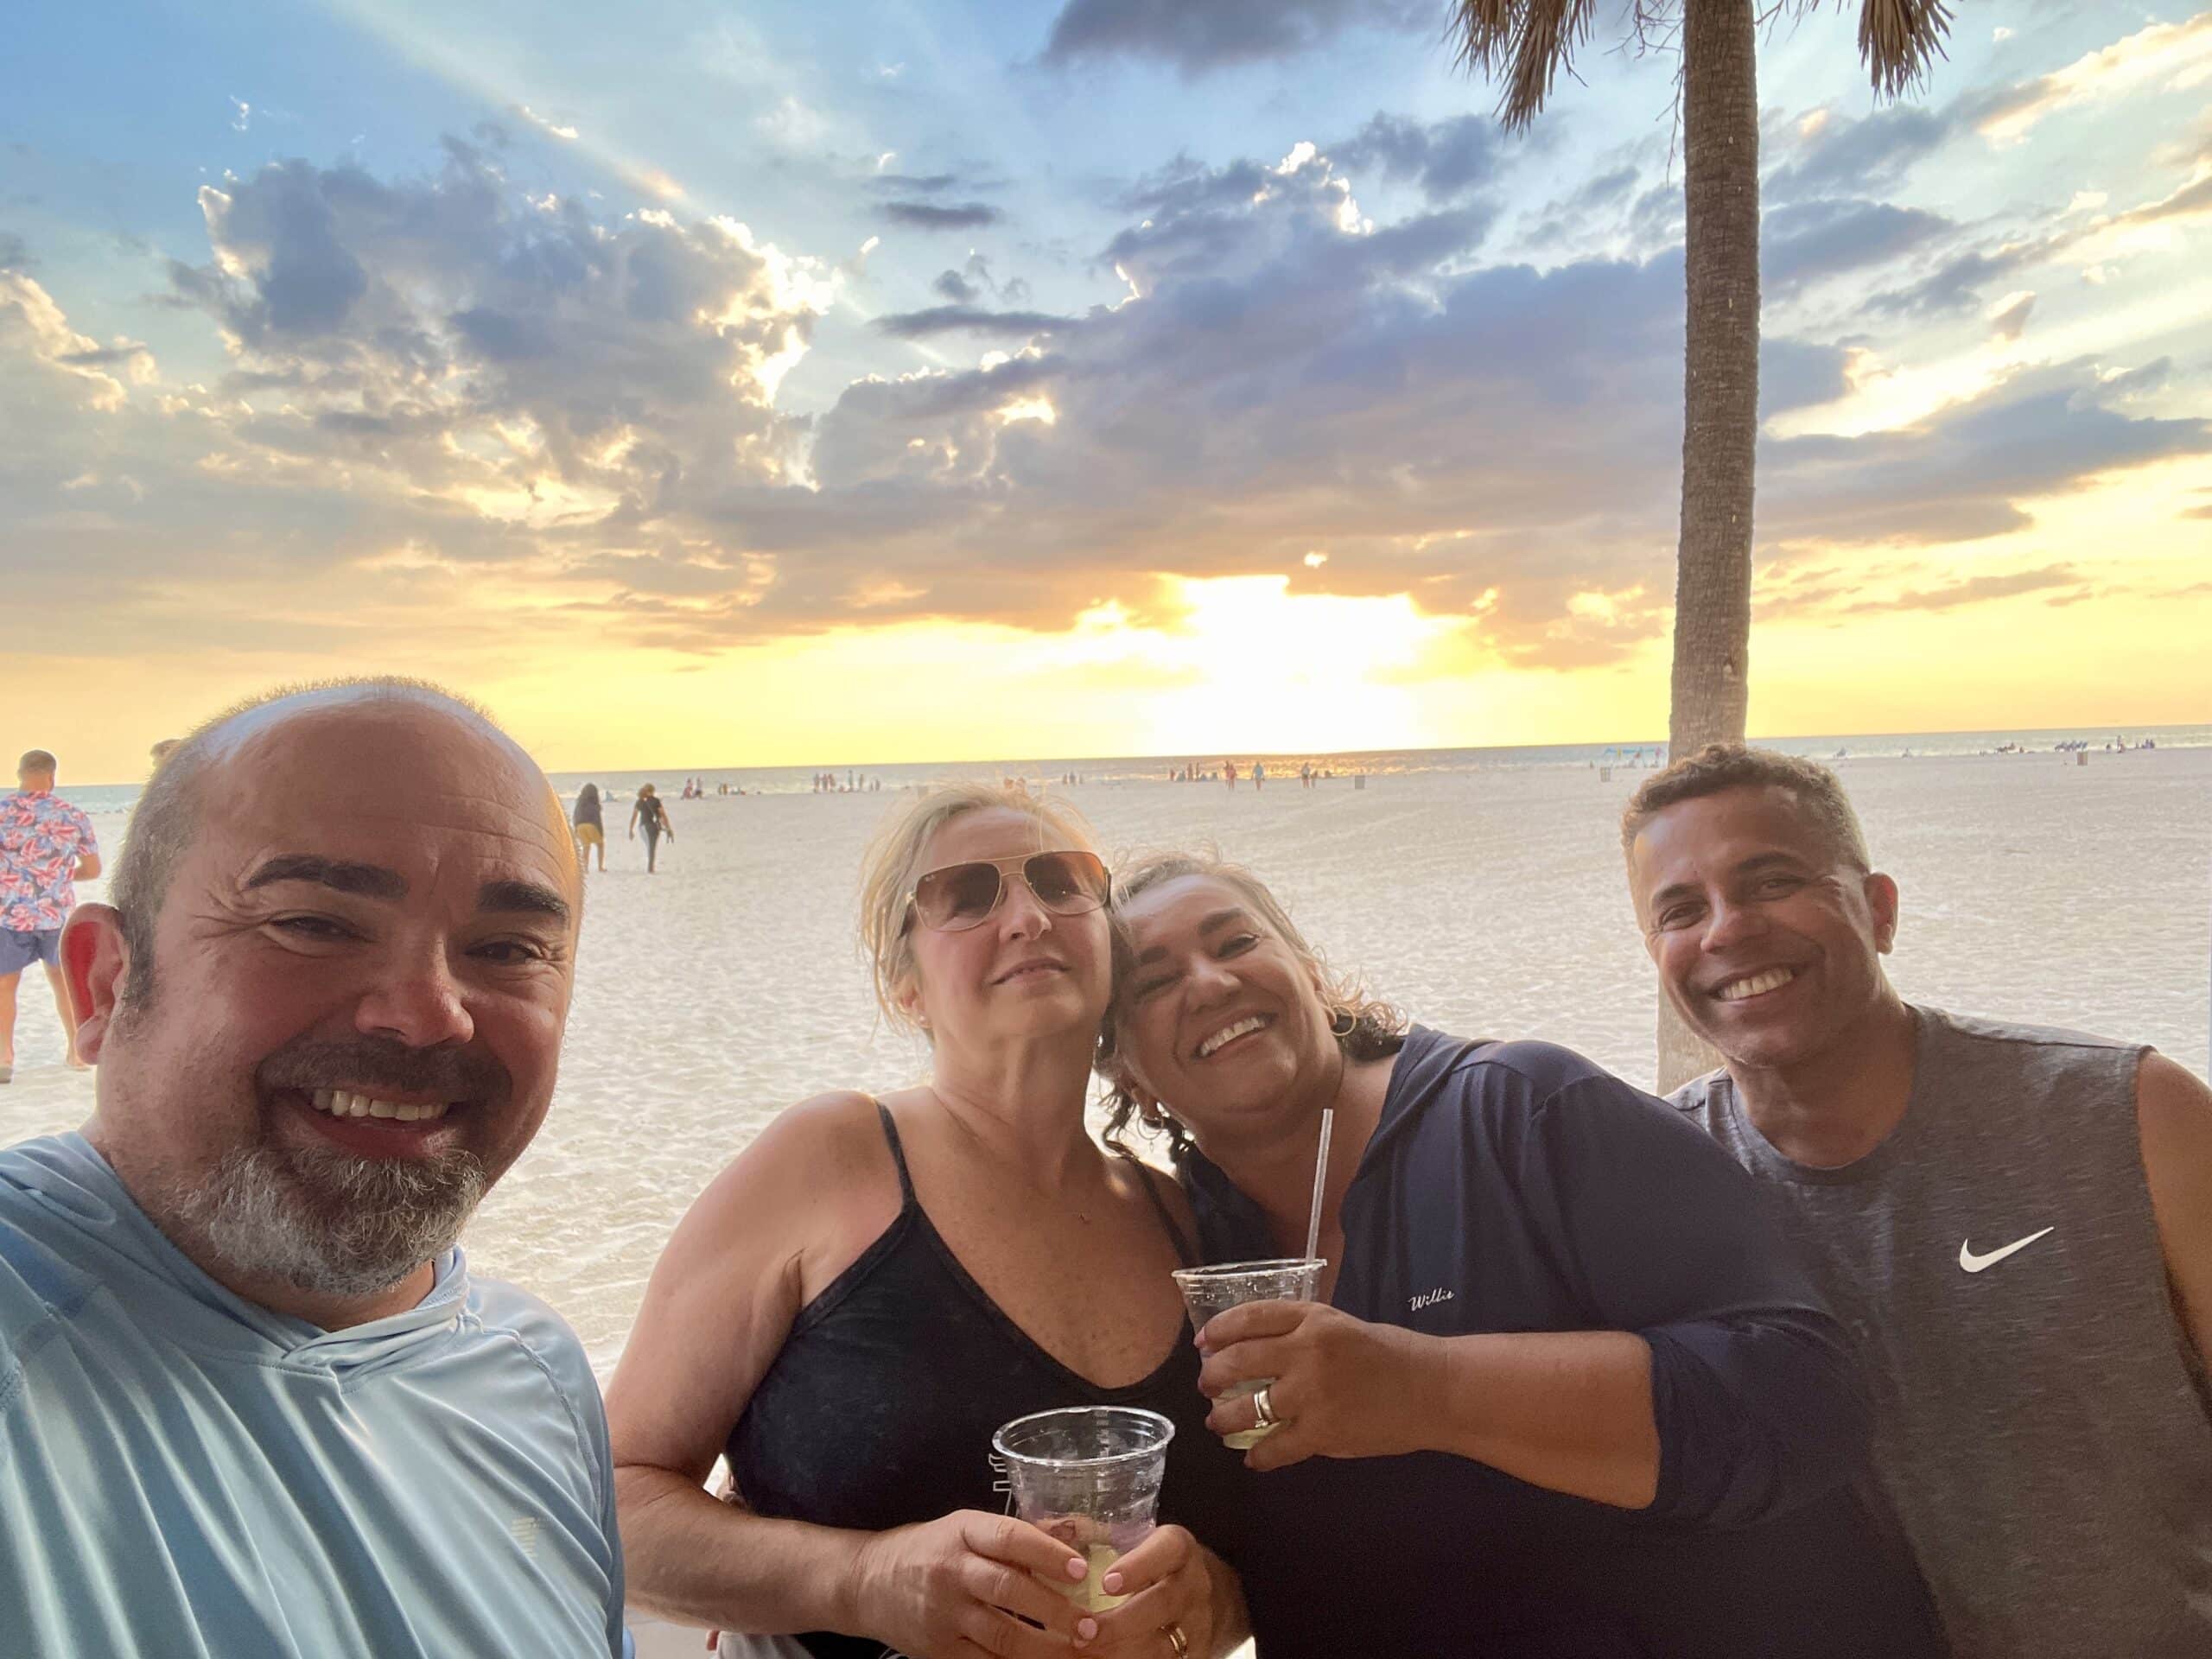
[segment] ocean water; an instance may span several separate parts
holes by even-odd
[[[1195,753],[1185,756],[1004,758],[964,761],[839,763],[814,767],[727,767],[690,764],[641,771],[620,766],[551,774],[564,798],[588,780],[621,798],[633,795],[639,784],[652,781],[664,797],[678,794],[685,778],[700,779],[709,794],[726,783],[747,793],[811,793],[816,771],[889,790],[957,779],[1012,778],[1048,782],[1071,774],[1096,785],[1165,780],[1179,769],[1215,775],[1231,760],[1246,777],[1254,760],[1264,764],[1270,781],[1295,780],[1301,764],[1344,778],[1548,769],[1648,769],[1665,762],[1663,736],[1596,744],[1265,753]],[[2120,742],[2134,747],[2148,737],[2160,748],[2212,747],[2212,725],[2126,728],[2037,728],[2015,731],[1838,734],[1760,738],[1760,745],[1841,765],[1891,758],[1945,758],[2001,752],[2052,753],[2062,744],[2083,743],[2099,753]],[[60,792],[92,814],[128,812],[141,787],[135,783],[63,787]]]

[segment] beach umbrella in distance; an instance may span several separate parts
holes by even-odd
[[[1768,10],[1751,0],[1630,0],[1625,27],[1639,48],[1669,42],[1678,48],[1677,114],[1685,177],[1687,312],[1683,458],[1669,722],[1669,755],[1681,757],[1713,741],[1740,740],[1745,734],[1760,308],[1757,25],[1780,13],[1813,10],[1815,0],[1785,0]],[[1452,0],[1448,30],[1464,68],[1503,82],[1498,117],[1510,131],[1527,128],[1592,29],[1596,0]],[[1895,97],[1919,83],[1940,51],[1951,16],[1942,0],[1861,0],[1859,46],[1878,96]],[[1717,1063],[1660,999],[1658,1087],[1664,1091]]]

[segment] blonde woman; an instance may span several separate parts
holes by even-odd
[[[893,816],[869,854],[861,925],[885,1015],[928,1039],[930,1080],[876,1098],[852,1089],[820,1094],[784,1113],[695,1202],[658,1267],[608,1397],[632,1602],[672,1618],[789,1641],[754,1649],[824,1658],[1062,1659],[1071,1653],[1160,1659],[1226,1653],[1244,1636],[1241,1595],[1231,1570],[1208,1549],[1237,1512],[1243,1471],[1204,1427],[1196,1353],[1170,1271],[1183,1262],[1189,1214],[1170,1181],[1102,1149],[1084,1124],[1090,1065],[1111,986],[1107,874],[1087,828],[1071,809],[1009,789],[960,786],[929,791]],[[1042,1530],[1010,1519],[988,1459],[991,1431],[1021,1414],[1083,1402],[1144,1405],[1177,1422],[1158,1531],[1117,1564],[1122,1605],[1088,1614],[1049,1586],[1084,1576],[1082,1559]],[[727,1451],[739,1503],[719,1503],[701,1484]]]

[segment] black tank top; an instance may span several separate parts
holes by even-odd
[[[733,1431],[726,1448],[739,1493],[757,1514],[872,1532],[928,1521],[963,1508],[1003,1513],[1010,1502],[991,1453],[990,1434],[1003,1423],[1029,1413],[1081,1403],[1150,1408],[1174,1421],[1159,1519],[1182,1525],[1233,1564],[1238,1552],[1232,1530],[1252,1475],[1203,1422],[1209,1405],[1197,1389],[1199,1360],[1187,1319],[1163,1362],[1142,1381],[1120,1389],[1100,1388],[1058,1363],[1005,1314],[965,1271],[918,1205],[894,1122],[877,1105],[901,1183],[902,1210],[883,1235],[802,1311]],[[817,1631],[798,1638],[818,1659],[877,1659],[888,1652],[881,1642]],[[1146,1173],[1147,1190],[1185,1263],[1193,1258]]]

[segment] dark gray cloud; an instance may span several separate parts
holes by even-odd
[[[959,187],[962,181],[959,175],[949,173],[918,175],[899,174],[877,174],[869,181],[874,188],[883,190],[924,194],[942,193]]]
[[[1044,333],[1066,332],[1078,326],[1077,318],[1031,311],[993,311],[967,305],[954,304],[879,317],[874,327],[894,337],[912,340],[953,334],[986,336],[1025,338]]]
[[[2178,456],[2212,454],[2212,420],[2134,418],[2107,406],[2095,362],[2084,359],[2023,373],[1910,429],[1848,438],[1826,435],[1766,441],[1761,448],[1759,518],[1762,538],[1853,543],[1970,541],[2024,530],[2033,523],[2026,505],[2035,498],[2082,488],[2103,474]]]
[[[2123,223],[2146,223],[2171,218],[2212,213],[2212,173],[2209,173],[2164,198],[2121,215]]]
[[[391,182],[288,162],[207,195],[210,257],[176,272],[175,300],[213,319],[233,359],[220,394],[180,395],[170,416],[124,398],[118,372],[70,356],[121,350],[58,328],[24,276],[0,277],[0,541],[10,547],[10,591],[42,606],[97,592],[120,638],[176,631],[162,594],[180,557],[247,592],[285,593],[349,563],[394,601],[429,607],[441,640],[480,569],[543,597],[548,624],[694,652],[795,632],[934,615],[1057,629],[1109,598],[1138,619],[1162,616],[1159,575],[1287,575],[1299,593],[1408,594],[1428,613],[1459,619],[1478,658],[1562,667],[1617,659],[1656,633],[1673,590],[1682,402],[1681,251],[1534,266],[1482,263],[1490,210],[1477,198],[1370,227],[1328,156],[1178,168],[1149,181],[1097,263],[1120,265],[1134,296],[1068,321],[1031,311],[977,259],[938,279],[947,306],[906,313],[906,327],[942,337],[1046,322],[1053,332],[946,370],[859,378],[811,420],[776,410],[768,367],[804,347],[815,319],[772,259],[726,221],[685,222],[662,212],[601,220],[575,203],[530,203],[481,155],[455,154],[436,176]],[[2026,373],[1897,432],[1764,442],[1758,529],[1762,559],[1824,544],[1897,549],[1893,587],[1938,594],[1947,585],[1912,571],[1911,549],[2024,527],[2037,499],[2152,460],[2212,453],[2207,422],[2134,418],[2124,405],[2151,385],[2082,361]],[[1762,353],[1767,413],[1827,402],[1849,389],[1844,347],[1770,333]],[[1777,247],[1852,224],[1878,247],[1881,226],[1847,202],[1796,213]],[[1796,603],[1833,610],[1871,597],[1842,579],[1792,581]],[[1845,255],[1799,244],[1800,270],[1849,267]],[[280,269],[294,283],[284,308],[268,292]]]
[[[200,196],[214,260],[170,268],[175,300],[212,315],[232,346],[238,392],[283,386],[283,409],[254,407],[228,424],[247,446],[295,456],[336,455],[379,467],[423,489],[511,490],[526,499],[550,476],[579,490],[664,509],[744,471],[773,473],[795,461],[799,434],[753,380],[759,364],[808,340],[814,312],[782,292],[777,270],[729,220],[685,226],[657,211],[602,225],[575,201],[522,199],[485,152],[449,140],[447,165],[436,176],[387,183],[356,169],[285,161]]]
[[[928,202],[895,201],[884,203],[879,211],[896,222],[922,229],[938,231],[978,228],[1000,222],[1005,217],[1001,209],[985,203],[974,201],[955,205],[940,205]]]
[[[1631,162],[1599,172],[1565,196],[1549,201],[1521,227],[1518,237],[1530,247],[1582,250],[1618,244],[1624,236],[1631,249],[1656,251],[1681,239],[1682,201],[1680,182],[1662,180],[1647,187],[1643,172]]]
[[[1684,191],[1680,182],[1663,181],[1649,188],[1637,196],[1629,212],[1628,224],[1635,245],[1641,247],[1665,246],[1682,240],[1686,205]]]
[[[1986,289],[2047,261],[2073,238],[2070,233],[2060,232],[2049,237],[2023,239],[1989,248],[1970,250],[1947,258],[1926,276],[1901,286],[1872,294],[1863,308],[1869,315],[1911,319],[1955,315],[1980,308]]]
[[[143,343],[125,341],[108,346],[93,346],[54,353],[53,360],[64,365],[89,368],[129,368],[135,360],[149,356],[149,349]]]
[[[2016,341],[2020,338],[2035,308],[2036,296],[2031,293],[2024,293],[2012,300],[1991,319],[1993,337],[2002,340]]]
[[[1822,200],[1770,209],[1762,217],[1761,261],[1763,283],[1783,292],[1842,274],[1894,261],[1951,232],[1956,226],[1939,214],[1863,200]]]
[[[1505,141],[1496,120],[1470,114],[1428,124],[1378,112],[1355,136],[1327,147],[1330,156],[1357,177],[1372,168],[1389,179],[1414,181],[1432,201],[1454,200],[1492,181],[1500,168]]]
[[[1769,174],[1762,185],[1765,199],[1771,205],[1836,194],[1862,195],[1897,185],[1913,165],[1929,156],[1966,126],[1955,111],[1932,111],[1916,105],[1901,104],[1859,118],[1830,118],[1812,137],[1796,142],[1786,152],[1791,159]]]
[[[34,263],[27,243],[19,234],[0,231],[0,270],[29,270]]]
[[[2174,364],[2171,355],[2163,355],[2134,369],[2108,375],[2101,382],[2100,390],[2104,397],[2122,401],[2164,388],[2171,378]]]
[[[1762,419],[1793,409],[1820,405],[1841,397],[1849,389],[1847,352],[1839,347],[1770,334],[1762,338],[1759,369],[1760,406]]]
[[[1120,205],[1128,211],[1186,215],[1231,209],[1266,191],[1274,169],[1255,160],[1237,160],[1219,167],[1205,163],[1180,153],[1160,168],[1140,178],[1124,195]]]
[[[1435,7],[1418,0],[1068,0],[1052,23],[1042,59],[1057,67],[1099,59],[1129,58],[1170,65],[1186,77],[1304,54],[1359,26],[1396,30],[1427,29],[1440,35],[1444,19]]]
[[[931,282],[930,291],[955,306],[972,306],[987,296],[997,299],[1004,307],[1018,307],[1030,297],[1030,284],[1020,276],[1000,282],[993,272],[990,258],[980,251],[972,251],[963,267],[957,270],[947,269]]]

